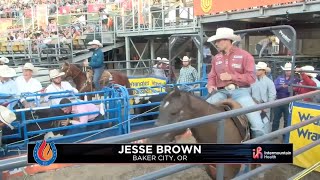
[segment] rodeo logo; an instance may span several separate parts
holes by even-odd
[[[35,160],[38,164],[42,166],[46,166],[50,165],[55,162],[55,161],[57,157],[57,150],[53,142],[49,143],[48,143],[44,140],[41,142],[36,142],[36,146],[34,147],[33,154]]]
[[[208,13],[211,11],[212,7],[212,0],[201,0],[201,7],[203,11],[203,12]]]

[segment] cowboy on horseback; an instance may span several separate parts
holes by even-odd
[[[99,83],[102,73],[103,75],[104,69],[104,55],[101,49],[103,46],[98,40],[94,40],[90,42],[87,44],[91,45],[94,50],[93,53],[93,57],[92,55],[91,60],[88,64],[88,62],[86,59],[83,63],[85,67],[89,65],[93,70],[94,74],[93,77],[93,81],[96,91],[97,91],[101,90],[100,81]]]
[[[248,89],[256,80],[255,69],[255,62],[253,56],[247,52],[237,47],[233,46],[233,42],[242,40],[241,38],[234,34],[234,30],[229,28],[218,28],[215,35],[209,38],[207,42],[214,42],[215,45],[220,52],[213,58],[211,71],[208,76],[208,81],[207,88],[210,95],[213,91],[217,92],[207,99],[208,103],[214,104],[230,97],[234,100],[238,102],[243,107],[253,106],[256,104],[250,95]],[[250,126],[253,138],[263,135],[267,133],[267,125],[263,122],[259,112],[257,111],[246,114],[247,117],[250,123]]]

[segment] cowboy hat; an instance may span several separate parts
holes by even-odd
[[[35,71],[36,69],[32,63],[25,63],[25,64],[22,69],[24,70],[28,70]]]
[[[234,30],[230,28],[218,28],[216,32],[216,35],[211,36],[207,41],[208,42],[213,42],[217,40],[224,39],[228,39],[234,41],[240,41],[241,39],[241,37],[237,35],[234,34]]]
[[[103,45],[101,44],[99,40],[94,40],[90,42],[89,41],[88,45],[98,45],[99,47],[103,47]]]
[[[258,64],[256,64],[256,70],[261,70],[262,69],[266,71],[266,72],[270,72],[271,70],[265,62],[258,62]]]
[[[16,75],[16,71],[12,68],[6,67],[8,68],[2,68],[0,72],[0,77],[11,78],[11,77],[15,77]]]
[[[156,61],[157,59],[157,61],[161,61],[161,57],[157,57]]]
[[[5,63],[9,63],[9,59],[5,57],[0,57],[0,62]]]
[[[161,61],[161,63],[169,64],[169,60],[166,58],[162,58]]]
[[[192,60],[187,56],[184,56],[182,60],[180,61],[184,62],[188,62]]]
[[[312,66],[308,66],[310,65],[301,67],[301,70],[306,71],[313,71],[316,69]],[[305,74],[314,78],[317,77],[317,73],[305,72]]]
[[[15,119],[16,121],[16,115],[11,111],[7,108],[3,106],[0,105],[0,121],[7,125],[8,126],[12,129],[14,129],[14,128],[11,124]]]
[[[292,68],[292,64],[289,62],[285,64],[283,68],[283,66],[281,66],[282,70],[286,71],[290,71]]]
[[[65,73],[63,72],[60,73],[57,69],[54,69],[49,71],[49,75],[50,79],[52,79],[65,75]]]

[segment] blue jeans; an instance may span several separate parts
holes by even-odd
[[[94,73],[93,77],[93,81],[95,88],[96,91],[100,91],[101,90],[100,83],[100,81],[99,83],[102,73],[103,75],[104,70],[104,66],[103,66],[99,68],[95,68],[93,69]]]
[[[227,99],[227,95],[231,96],[231,98],[237,102],[243,107],[247,107],[256,105],[249,93],[248,89],[246,88],[241,88],[229,91],[225,90],[220,90],[213,95],[207,99],[207,103],[214,104],[220,101]],[[247,114],[246,115],[249,121],[252,135],[253,139],[254,138],[261,136],[268,133],[268,126],[269,122],[264,123],[261,118],[260,113],[259,111],[255,111]]]

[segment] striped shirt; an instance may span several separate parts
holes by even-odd
[[[193,67],[189,65],[188,67],[183,67],[181,68],[179,77],[177,82],[178,84],[185,83],[189,83],[194,82],[198,80],[199,80],[198,73],[197,75],[197,70]]]

